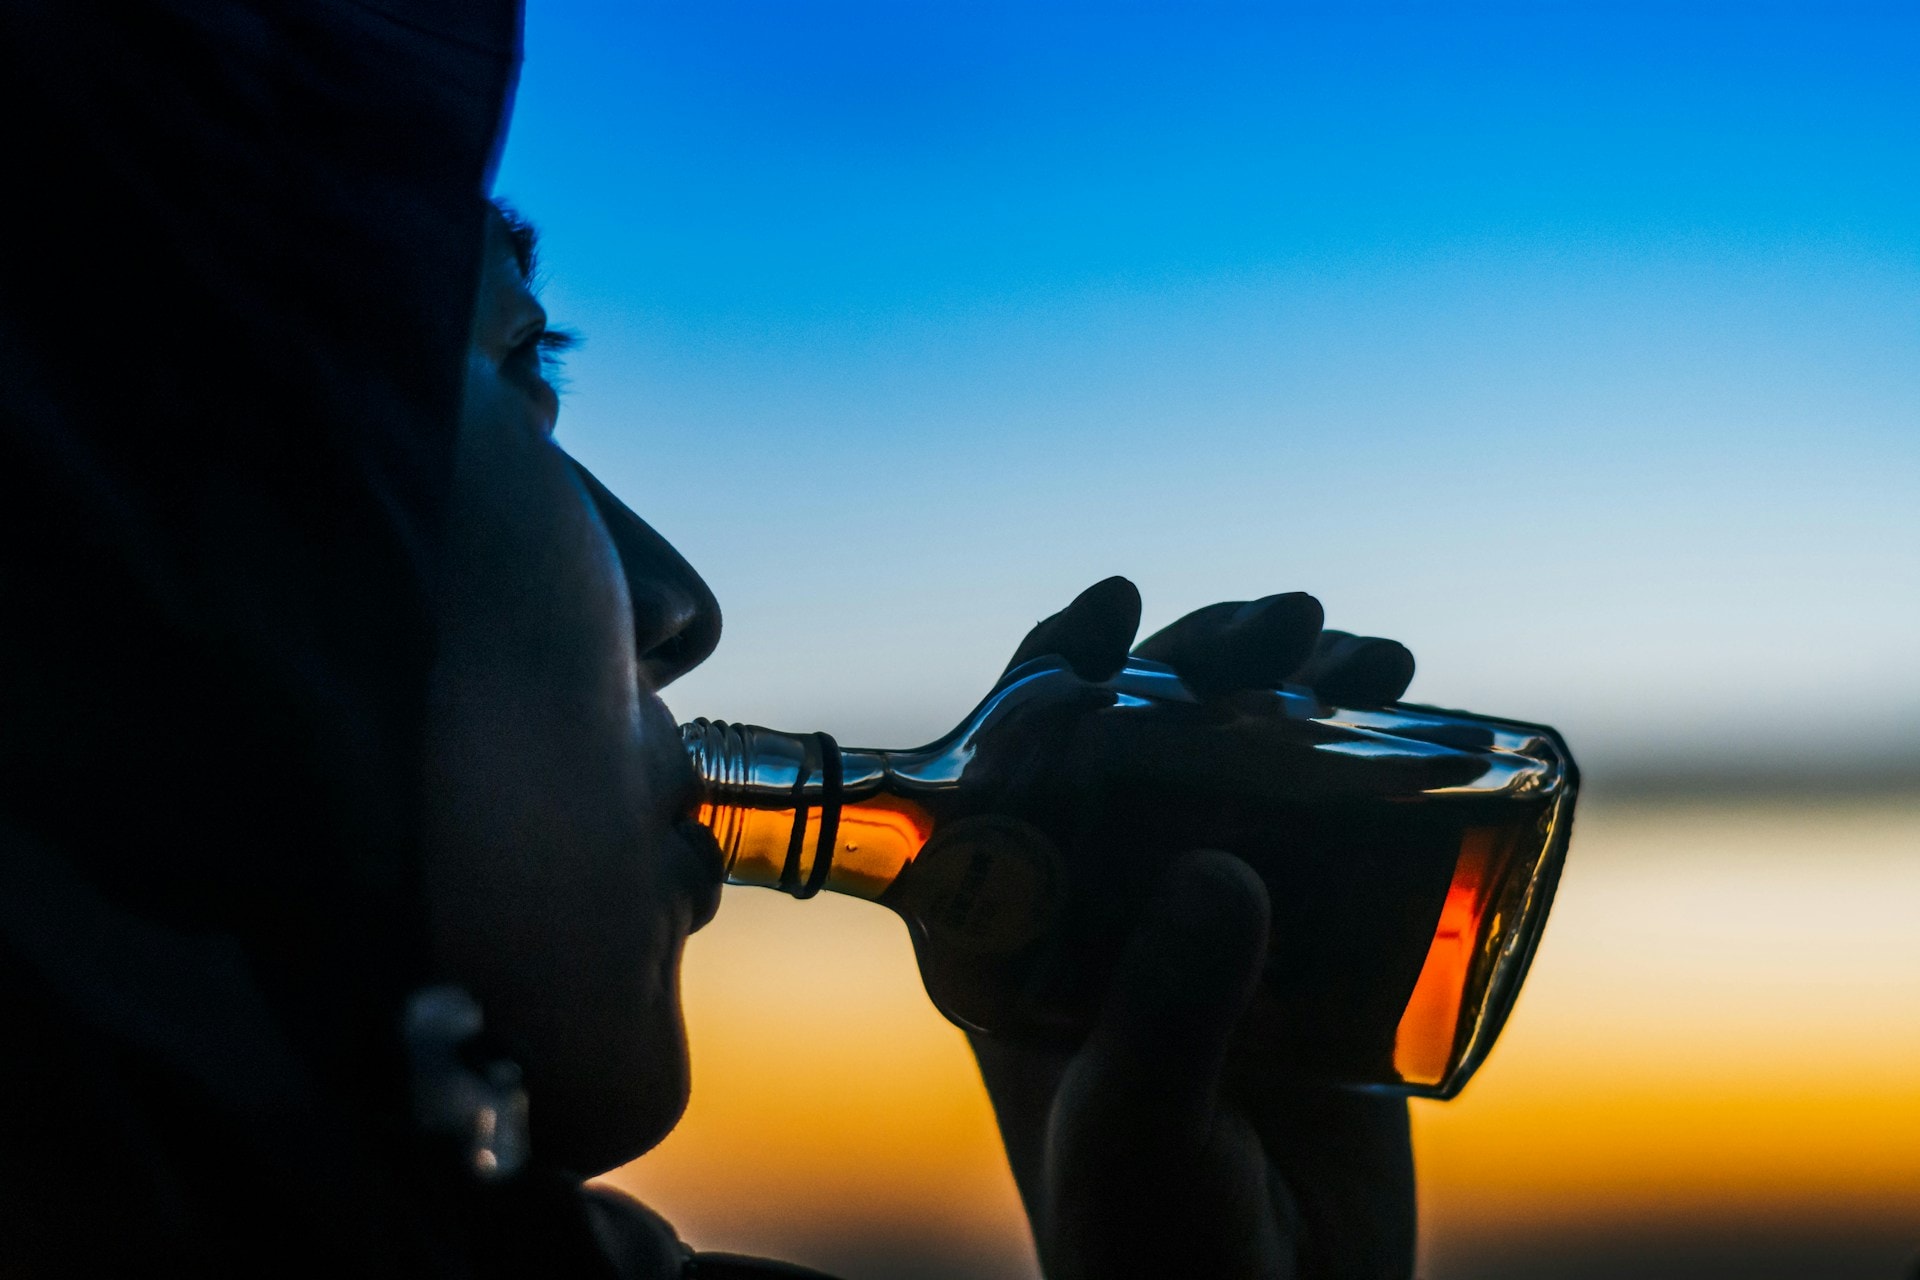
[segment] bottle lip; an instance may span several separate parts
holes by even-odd
[[[817,895],[830,881],[845,796],[844,762],[841,749],[832,735],[822,732],[801,735],[701,718],[681,726],[682,741],[696,780],[701,819],[714,834],[729,878],[735,874],[747,829],[748,813],[770,809],[792,813],[791,823],[782,852],[759,860],[766,872],[749,880],[803,899]]]
[[[708,802],[745,786],[752,773],[752,750],[748,734],[743,731],[749,727],[701,717],[681,725],[680,730],[683,746],[693,771],[701,800]]]

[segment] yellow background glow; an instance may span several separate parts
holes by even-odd
[[[1823,1275],[1897,1275],[1902,1251],[1920,1245],[1920,804],[1905,803],[1631,806],[1602,799],[1581,813],[1563,887],[1525,993],[1491,1060],[1456,1102],[1414,1104],[1426,1267],[1432,1280],[1488,1274],[1489,1260],[1527,1248],[1537,1260],[1621,1233],[1695,1241],[1681,1276],[1723,1243],[1729,1265],[1753,1235],[1832,1234],[1858,1239],[1884,1270],[1822,1270]],[[718,921],[692,943],[685,981],[696,1085],[687,1118],[661,1148],[612,1178],[665,1213],[693,1243],[806,1261],[858,1280],[908,1275],[1029,1277],[1035,1274],[1019,1205],[962,1037],[930,1008],[919,988],[905,931],[887,912],[853,900],[790,901],[767,891],[733,889]]]

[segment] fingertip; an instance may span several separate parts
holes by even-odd
[[[1383,640],[1381,644],[1380,657],[1376,659],[1379,669],[1380,688],[1383,692],[1382,701],[1390,701],[1403,695],[1411,683],[1416,669],[1416,658],[1407,646],[1395,640]]]
[[[1246,861],[1222,850],[1202,849],[1182,854],[1168,869],[1161,885],[1160,897],[1168,914],[1180,916],[1184,924],[1199,929],[1220,931],[1224,940],[1264,945],[1271,916],[1270,895],[1264,882]]]
[[[1293,592],[1264,597],[1240,606],[1225,629],[1222,680],[1234,688],[1272,688],[1285,682],[1311,654],[1325,619],[1320,601],[1306,592]]]
[[[1352,637],[1315,687],[1325,700],[1341,705],[1371,706],[1393,701],[1405,693],[1415,673],[1416,661],[1410,649],[1399,641],[1375,637]]]
[[[1098,597],[1111,593],[1130,594],[1135,601],[1139,600],[1138,587],[1125,575],[1113,574],[1089,586],[1076,597],[1076,603],[1087,598]]]
[[[1262,630],[1304,630],[1317,634],[1324,624],[1324,608],[1315,596],[1305,592],[1290,592],[1270,595],[1241,605],[1235,613],[1234,624],[1241,627],[1257,627]]]
[[[1087,587],[1063,612],[1063,625],[1059,632],[1061,654],[1081,678],[1097,683],[1112,678],[1123,666],[1139,625],[1143,605],[1137,586],[1124,576],[1114,575]]]
[[[1132,988],[1137,1006],[1197,1014],[1204,1022],[1231,1021],[1249,994],[1265,952],[1271,915],[1268,889],[1245,861],[1216,849],[1185,853],[1170,866],[1160,882],[1123,962],[1122,985]],[[1220,1017],[1207,1013],[1210,1006],[1220,1011]]]
[[[1112,575],[1084,589],[1067,608],[1069,613],[1109,619],[1131,618],[1135,628],[1143,605],[1137,585],[1123,575]]]
[[[1016,649],[1007,671],[1047,654],[1060,657],[1083,679],[1098,683],[1111,678],[1122,668],[1139,622],[1141,603],[1137,586],[1118,574],[1096,583],[1079,593],[1066,607],[1036,624]]]
[[[1258,876],[1241,860],[1216,850],[1185,854],[1169,868],[1127,949],[1086,1050],[1106,1094],[1124,1110],[1139,1100],[1151,1098],[1157,1121],[1178,1129],[1210,1103],[1234,1033],[1263,973],[1269,917],[1268,896]]]

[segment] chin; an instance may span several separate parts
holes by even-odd
[[[547,1080],[545,1089],[531,1079],[529,1119],[532,1152],[538,1163],[585,1177],[597,1176],[639,1157],[663,1140],[684,1114],[689,1094],[689,1070],[683,1035],[665,1043],[653,1041],[644,1057],[611,1051],[578,1077],[565,1082]]]
[[[678,947],[673,947],[660,984],[645,991],[628,991],[626,1001],[584,1006],[599,1008],[603,1016],[579,1018],[546,1044],[560,1053],[541,1062],[539,1054],[526,1061],[531,1149],[537,1163],[591,1178],[637,1158],[662,1141],[684,1115],[690,1092],[690,1064],[678,985]],[[608,1016],[608,1010],[622,1003],[629,1012],[625,1017]]]

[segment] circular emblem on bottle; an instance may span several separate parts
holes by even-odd
[[[1012,954],[1043,936],[1052,924],[1059,896],[1059,857],[1053,844],[1040,830],[1019,819],[997,815],[980,815],[941,825],[900,880],[904,902],[938,946],[980,956]]]

